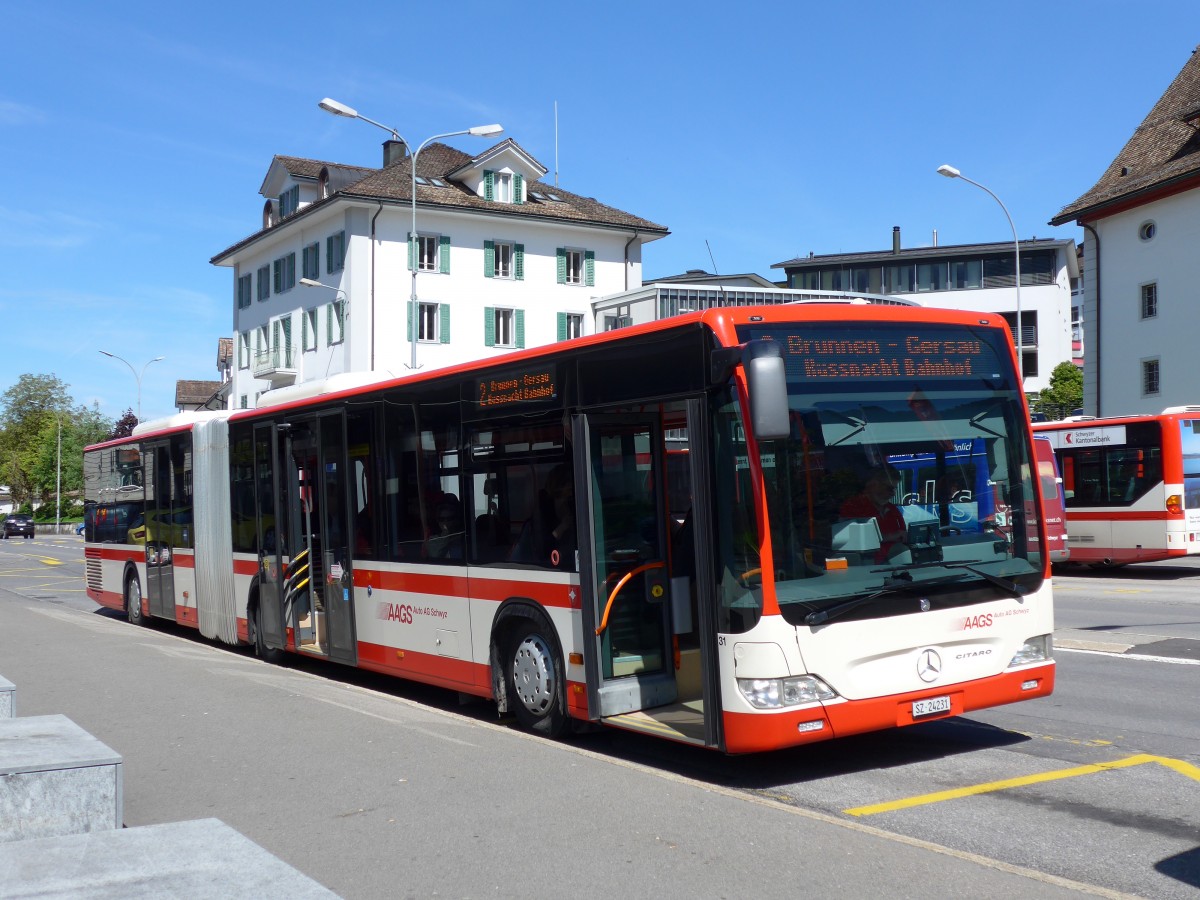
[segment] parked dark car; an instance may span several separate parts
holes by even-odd
[[[35,528],[32,516],[21,514],[11,514],[4,520],[2,528],[3,538],[7,539],[12,536],[21,536],[32,539],[34,536]]]

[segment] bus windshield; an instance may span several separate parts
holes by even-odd
[[[792,623],[814,625],[835,618],[865,618],[1019,596],[1040,585],[1044,569],[1026,425],[1007,346],[999,329],[875,324],[866,327],[826,323],[803,328],[762,328],[754,335],[785,342],[791,428],[789,438],[764,442],[760,449],[767,492],[776,595],[783,616]]]

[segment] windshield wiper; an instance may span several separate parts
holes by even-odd
[[[958,581],[963,576],[951,575],[919,581],[914,581],[909,573],[902,572],[894,578],[886,579],[881,587],[869,594],[851,599],[827,608],[809,613],[804,620],[809,626],[822,624],[845,614],[880,597],[895,593],[919,593],[927,587]]]
[[[1021,596],[1029,593],[1029,589],[1024,587],[1009,579],[989,573],[972,565],[965,563],[951,563],[945,564],[944,568],[955,568],[964,569],[1009,592]]]

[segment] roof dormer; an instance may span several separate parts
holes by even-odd
[[[462,184],[485,201],[505,204],[523,204],[526,199],[526,184],[541,178],[548,170],[512,140],[508,139],[473,158],[470,162],[450,173],[448,177]]]

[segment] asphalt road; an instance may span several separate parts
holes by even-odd
[[[729,758],[606,729],[557,744],[521,735],[483,703],[462,707],[448,693],[306,661],[270,668],[244,650],[219,647],[173,625],[139,629],[94,607],[83,592],[81,542],[66,537],[0,544],[0,674],[17,684],[20,715],[63,712],[126,757],[126,822],[132,825],[216,816],[323,884],[347,897],[575,895],[748,896],[1053,896],[1083,893],[1195,898],[1200,892],[1200,666],[1185,653],[1200,630],[1199,566],[1151,576],[1129,567],[1118,576],[1083,572],[1058,576],[1059,686],[1050,698],[906,729],[752,758]]]

